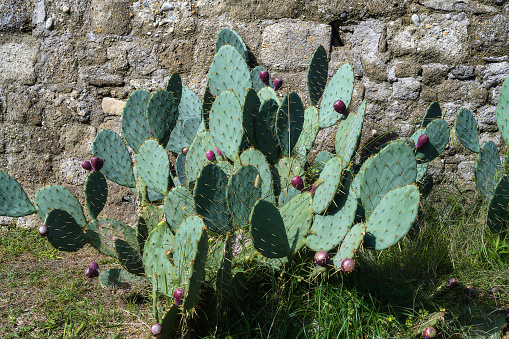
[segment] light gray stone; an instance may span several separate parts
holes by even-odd
[[[312,22],[289,19],[284,19],[272,25],[267,26],[264,30],[262,36],[262,46],[260,55],[260,59],[263,64],[278,70],[297,70],[307,68],[314,52],[318,45],[323,45],[326,51],[330,50],[331,26]]]
[[[102,101],[102,105],[103,111],[105,114],[112,115],[121,116],[122,114],[123,109],[125,105],[125,102],[123,101],[108,97],[104,97]]]
[[[474,170],[475,162],[473,161],[463,161],[458,164],[458,174],[461,179],[467,182],[472,182],[474,179]]]
[[[448,76],[451,78],[463,80],[474,77],[475,75],[475,67],[473,66],[460,65],[455,67],[450,71],[450,72]]]
[[[477,50],[487,54],[503,53],[507,53],[507,47],[509,40],[509,19],[507,15],[499,15],[484,17],[477,17],[472,21],[472,26],[476,28],[472,30],[472,41],[473,47]]]
[[[482,13],[496,13],[497,9],[495,7],[486,5],[473,0],[454,0],[450,1],[434,0],[422,1],[422,4],[426,7],[436,10],[449,11],[463,11],[469,13],[481,14]]]
[[[448,71],[451,68],[447,65],[436,63],[432,64],[428,64],[422,65],[422,83],[429,85],[436,84],[442,82],[446,77]]]
[[[495,63],[484,65],[480,65],[476,67],[476,74],[478,75],[484,86],[488,87],[492,87],[502,83],[505,79],[509,73],[509,62],[504,62],[500,63]]]
[[[392,92],[391,87],[388,83],[379,83],[373,82],[365,77],[363,79],[365,90],[365,99],[382,102],[387,102],[391,96]]]
[[[39,0],[41,1],[36,2],[34,6],[34,9],[32,18],[32,22],[34,26],[39,24],[43,24],[45,21],[46,16],[44,0]]]
[[[421,25],[420,24],[420,20],[418,15],[417,14],[413,14],[411,18],[413,23],[417,26]]]
[[[403,78],[393,83],[393,88],[392,97],[397,99],[406,100],[414,100],[418,98],[420,93],[421,87],[421,82],[414,78]]]
[[[368,20],[360,22],[354,26],[343,27],[343,29],[347,31],[345,39],[345,43],[351,46],[352,50],[353,51],[360,54],[362,58],[374,59],[379,51],[379,44],[383,31],[383,22],[375,19],[368,19]]]
[[[83,79],[92,85],[101,87],[104,86],[121,86],[124,84],[124,80],[122,76],[114,74],[108,72],[102,68],[98,67],[91,67],[83,70]]]
[[[396,100],[392,100],[388,106],[386,112],[386,117],[384,117],[390,120],[402,119],[405,120],[408,118],[409,111],[407,106],[403,103]]]
[[[18,41],[14,41],[0,45],[0,82],[6,83],[17,82],[25,85],[35,83],[36,78],[35,69],[35,65],[38,48],[37,42],[33,39],[25,37]]]
[[[41,227],[43,223],[37,214],[32,214],[24,217],[20,217],[16,219],[16,226],[22,228],[36,228]]]
[[[339,50],[337,51],[332,51],[329,64],[329,70],[328,75],[333,76],[338,69],[345,63],[349,63],[352,67],[355,77],[363,77],[363,69],[360,54],[347,50]]]
[[[479,109],[476,115],[477,126],[481,132],[488,132],[486,131],[494,132],[497,130],[496,121],[496,106],[490,106],[485,106]]]

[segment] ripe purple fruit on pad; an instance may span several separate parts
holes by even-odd
[[[417,141],[416,146],[417,149],[421,148],[423,146],[429,142],[429,137],[427,135],[423,134],[421,135],[420,135]]]
[[[95,262],[93,262],[89,264],[89,268],[91,268],[97,270],[99,269],[99,267],[98,263],[94,261]]]
[[[95,269],[88,267],[85,271],[85,273],[86,277],[91,278],[93,278],[99,275],[98,271]]]
[[[299,176],[295,176],[291,181],[292,186],[298,190],[302,190],[304,187],[303,179]]]
[[[103,166],[104,160],[98,157],[92,157],[91,159],[91,163],[93,168],[95,171],[99,171]]]
[[[43,225],[39,227],[38,232],[41,236],[47,236],[49,232],[49,231],[46,225]]]
[[[269,75],[268,71],[264,70],[265,71],[260,71],[259,75],[260,77],[260,78],[265,85],[269,86]]]
[[[181,152],[185,155],[188,153],[188,147],[184,147]]]
[[[178,306],[182,304],[183,299],[185,292],[186,291],[182,288],[177,288],[174,292],[174,302],[176,306]]]
[[[221,151],[220,151],[218,147],[216,147],[216,152],[218,156],[222,157],[223,156]]]
[[[151,326],[151,334],[154,336],[158,336],[162,334],[163,329],[161,324],[157,323],[156,323]]]
[[[435,338],[437,334],[437,330],[432,327],[427,327],[423,332],[423,338]]]
[[[347,258],[341,263],[341,268],[343,272],[348,274],[349,273],[353,272],[355,268],[355,263],[353,259]]]
[[[341,100],[336,100],[333,105],[334,109],[336,112],[346,116],[348,115],[348,111],[346,107],[346,104]]]
[[[81,167],[88,171],[92,171],[93,169],[91,163],[87,160],[86,160],[82,163]]]
[[[276,92],[282,85],[282,79],[279,77],[277,77],[273,79],[273,88]]]
[[[207,152],[206,153],[206,158],[210,161],[214,160],[215,158],[215,153],[211,150]]]
[[[315,264],[321,267],[322,267],[326,266],[329,262],[329,256],[327,252],[325,251],[319,251],[315,253],[314,260]]]

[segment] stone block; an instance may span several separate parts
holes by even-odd
[[[91,0],[91,11],[90,15],[91,21],[91,30],[95,33],[110,35],[121,35],[119,36],[127,35],[131,32],[130,13],[130,6],[133,1],[127,0],[112,0],[108,1],[96,0]]]
[[[475,49],[487,55],[500,54],[502,53],[507,54],[509,50],[508,46],[509,38],[509,18],[505,15],[498,15],[487,17],[475,17],[472,23],[472,44]]]
[[[464,80],[475,77],[475,67],[473,66],[460,65],[455,67],[450,71],[449,75],[449,78]]]
[[[393,83],[393,88],[392,97],[396,99],[407,100],[414,100],[418,98],[420,93],[421,87],[421,82],[414,78],[403,78]]]
[[[262,37],[262,46],[260,56],[261,63],[278,70],[301,70],[307,68],[315,50],[319,45],[323,45],[326,51],[330,50],[331,29],[331,25],[320,24],[313,22],[287,19],[266,27],[263,32]]]
[[[110,115],[122,116],[121,115],[126,102],[119,100],[113,98],[105,97],[102,101],[102,108],[104,113]]]
[[[502,62],[500,63],[495,63],[484,65],[480,65],[476,67],[476,74],[480,79],[482,83],[485,87],[492,87],[503,83],[509,73],[509,62]]]
[[[483,4],[478,1],[471,0],[453,1],[428,0],[422,2],[422,6],[436,10],[451,12],[451,11],[458,12],[464,12],[477,14],[488,13],[495,13],[498,11],[495,7]]]
[[[83,79],[91,85],[102,87],[105,86],[122,86],[124,83],[124,78],[120,75],[110,73],[105,69],[101,67],[89,67],[82,70],[82,75]]]
[[[352,67],[355,77],[363,77],[363,69],[360,54],[347,50],[336,50],[331,53],[329,65],[329,76],[333,76],[338,69],[345,63],[349,63]]]
[[[31,37],[25,36],[18,36],[10,42],[4,43],[0,45],[0,82],[5,83],[10,83],[15,82],[26,85],[34,84],[36,80],[35,67],[39,45],[36,40]]]
[[[387,83],[378,83],[371,81],[364,76],[365,99],[370,100],[382,102],[387,102],[391,96],[392,92],[390,85]]]
[[[0,32],[13,31],[26,31],[30,30],[32,18],[34,7],[33,1],[7,0],[3,0],[0,4]]]
[[[422,65],[422,80],[423,84],[429,85],[433,85],[441,83],[442,81],[446,79],[446,76],[450,68],[448,65],[441,64],[437,63],[429,64]]]

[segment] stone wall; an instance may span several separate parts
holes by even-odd
[[[492,140],[502,148],[495,122],[495,110],[501,83],[509,73],[509,5],[503,0],[463,1],[301,0],[193,0],[188,1],[118,0],[4,0],[0,5],[0,168],[20,180],[30,197],[43,185],[59,183],[71,189],[81,200],[85,171],[80,168],[81,161],[89,158],[93,139],[98,131],[107,127],[118,131],[122,103],[134,89],[143,88],[153,91],[162,88],[172,72],[179,72],[187,85],[199,95],[203,94],[208,69],[214,54],[215,36],[222,27],[234,29],[242,36],[251,53],[251,66],[260,64],[284,79],[283,93],[294,89],[308,102],[306,88],[306,68],[316,45],[323,44],[329,52],[331,76],[345,61],[353,66],[356,77],[353,106],[357,107],[363,98],[368,101],[363,143],[375,133],[391,132],[392,136],[410,136],[417,127],[428,105],[437,99],[451,128],[456,112],[463,107],[470,108],[478,122],[482,141]],[[439,180],[464,187],[472,187],[474,157],[454,139],[443,156],[433,162],[430,171]],[[127,190],[111,184],[107,215],[133,222],[133,197]],[[320,132],[318,150],[330,147],[328,139],[334,128]],[[19,218],[18,225],[34,225],[34,218]]]

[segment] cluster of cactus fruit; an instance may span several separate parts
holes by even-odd
[[[181,314],[191,314],[200,299],[200,287],[204,278],[214,283],[219,297],[232,293],[236,275],[247,262],[278,268],[293,259],[304,246],[316,252],[314,269],[316,274],[333,267],[346,273],[353,272],[355,254],[360,246],[382,250],[394,245],[409,231],[416,219],[420,201],[419,182],[425,175],[428,163],[443,151],[449,139],[449,126],[441,117],[440,107],[434,102],[428,109],[419,130],[410,138],[396,140],[376,149],[365,161],[354,163],[367,103],[362,101],[356,114],[347,110],[352,98],[354,78],[351,66],[344,64],[327,84],[328,68],[327,54],[322,45],[317,48],[310,62],[307,79],[310,106],[305,108],[298,93],[289,92],[281,100],[276,91],[283,84],[280,78],[271,79],[268,71],[260,66],[249,70],[246,46],[236,32],[224,28],[217,37],[216,52],[208,74],[208,83],[202,100],[184,84],[177,72],[170,77],[165,89],[152,93],[139,89],[131,94],[123,110],[121,124],[122,136],[108,129],[98,132],[92,147],[93,158],[82,165],[89,173],[83,188],[88,220],[78,200],[69,190],[57,185],[40,188],[31,202],[17,181],[4,172],[0,172],[0,215],[18,217],[36,213],[44,223],[44,234],[53,246],[64,251],[76,251],[88,243],[102,253],[118,259],[123,268],[100,271],[99,280],[106,285],[134,281],[145,281],[152,284],[155,296],[159,292],[175,301],[162,318],[154,303],[155,324],[151,332],[163,335]],[[140,199],[141,209],[135,229],[115,219],[98,218],[106,203],[108,191],[106,179],[131,189]],[[331,126],[340,121],[335,140],[335,153],[320,152],[311,168],[307,166],[308,156],[320,128]],[[177,154],[175,165],[171,164],[168,152]],[[128,148],[134,152],[134,165]]]

